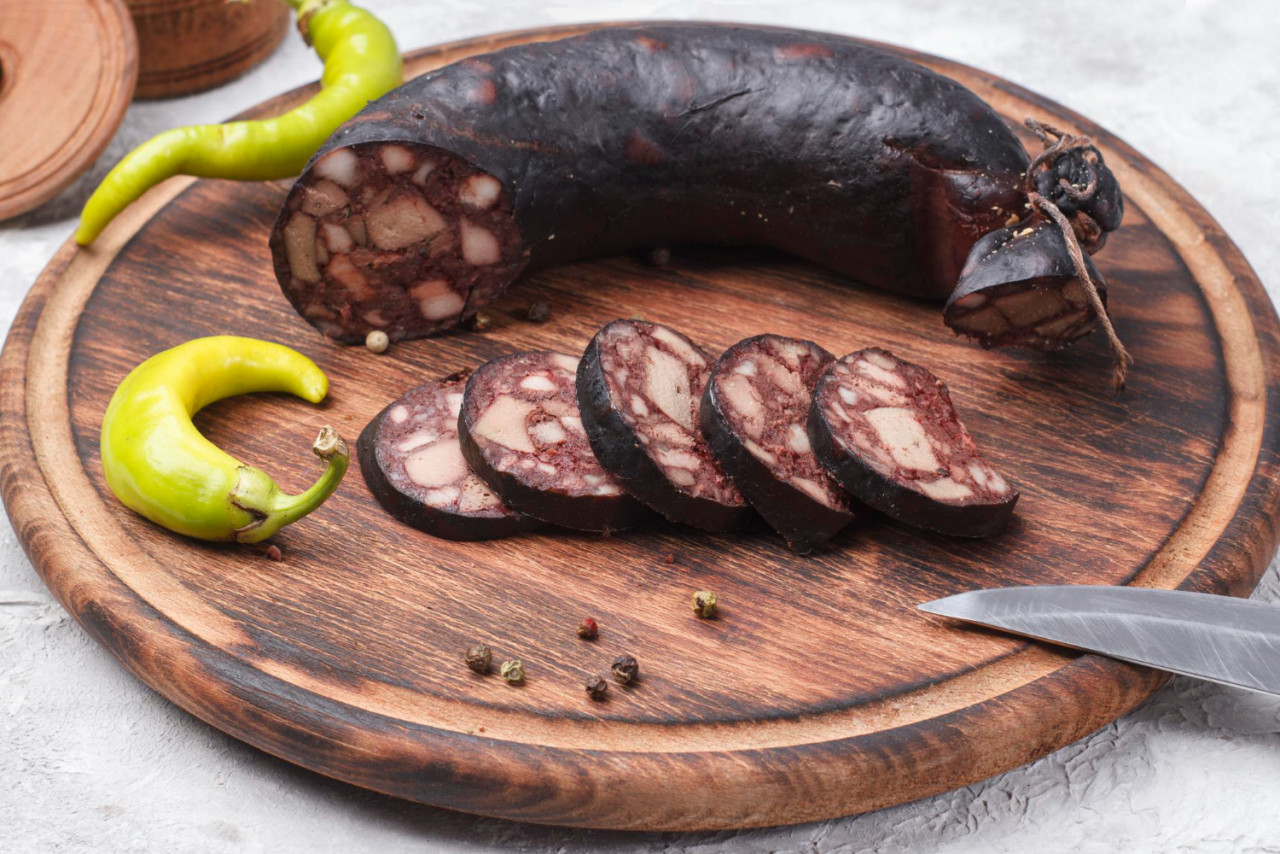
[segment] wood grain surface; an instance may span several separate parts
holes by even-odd
[[[112,225],[90,252],[65,245],[27,297],[0,359],[0,488],[20,539],[50,589],[91,634],[148,684],[194,714],[248,743],[324,774],[413,800],[518,820],[597,827],[660,829],[722,828],[798,822],[864,811],[964,785],[1044,755],[1117,718],[1163,684],[1159,673],[960,626],[913,610],[916,603],[976,587],[1054,583],[1133,584],[1247,595],[1277,547],[1277,318],[1252,270],[1210,217],[1168,177],[1122,142],[1080,117],[1006,82],[949,62],[899,51],[964,82],[1014,122],[1029,114],[1095,137],[1127,193],[1127,221],[1097,260],[1111,287],[1115,324],[1137,359],[1126,393],[1110,394],[1108,347],[1098,334],[1056,355],[981,350],[958,341],[941,323],[939,306],[863,289],[790,257],[744,248],[677,248],[670,268],[620,256],[538,273],[496,304],[490,329],[401,344],[382,356],[328,342],[292,312],[273,279],[265,242],[285,187],[176,179],[157,188]],[[211,439],[297,490],[316,473],[307,447],[318,426],[329,422],[351,439],[384,404],[417,383],[519,348],[582,349],[600,324],[634,314],[679,327],[711,350],[763,331],[811,338],[837,354],[874,344],[931,367],[950,387],[961,414],[984,452],[1024,493],[1012,530],[979,543],[926,535],[871,517],[813,557],[796,557],[769,533],[716,537],[661,523],[606,539],[556,530],[487,544],[438,541],[387,518],[354,471],[321,510],[275,537],[285,559],[275,563],[253,548],[202,545],[170,535],[128,512],[105,490],[97,453],[98,427],[112,388],[143,357],[198,335],[234,333],[278,340],[312,356],[331,378],[331,397],[318,408],[280,395],[237,398],[213,405],[196,419]],[[571,28],[503,35],[415,53],[408,68],[415,73],[482,50],[581,30]],[[467,670],[461,652],[474,641],[524,661],[529,678],[519,689]],[[641,682],[593,704],[582,685],[624,651],[641,661]],[[718,620],[696,620],[688,599],[699,588],[715,589],[723,606]],[[523,314],[532,299],[550,302],[551,322],[534,325]],[[584,643],[573,630],[587,614],[600,620],[600,639]],[[305,97],[307,89],[261,106],[275,112]]]
[[[136,34],[123,0],[0,0],[0,128],[5,129],[6,143],[0,150],[0,221],[32,210],[57,194],[87,169],[115,135],[133,95],[138,66]]]
[[[125,0],[136,27],[139,52],[139,67],[136,96],[143,99],[173,97],[203,91],[238,77],[265,59],[281,42],[290,28],[292,13],[286,4],[277,0],[252,0],[246,3],[223,0]]]

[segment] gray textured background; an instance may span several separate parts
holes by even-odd
[[[44,589],[5,521],[0,523],[0,851],[451,851],[782,852],[931,850],[945,852],[1117,851],[1280,852],[1280,700],[1178,679],[1133,714],[1053,756],[963,790],[857,818],[740,834],[640,835],[547,829],[469,817],[386,798],[320,777],[255,751],[196,720],[145,688],[84,634]],[[364,0],[391,25],[404,49],[498,30],[611,18],[695,18],[788,24],[881,39],[959,60],[999,74],[1074,108],[1126,139],[1185,185],[1232,234],[1275,297],[1280,283],[1279,219],[1272,208],[1280,191],[1280,160],[1274,140],[1280,128],[1280,6],[1273,0],[1108,3],[973,2],[590,2],[498,3],[488,0]],[[28,286],[73,228],[75,214],[90,188],[127,148],[172,125],[219,119],[318,76],[316,59],[293,36],[261,68],[213,93],[133,107],[115,141],[88,176],[41,210],[0,227],[0,320],[7,329]],[[1280,600],[1275,565],[1255,596]]]

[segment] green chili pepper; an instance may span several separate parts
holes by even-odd
[[[298,175],[312,154],[343,123],[366,105],[403,82],[402,58],[389,30],[374,15],[343,0],[284,0],[297,10],[299,27],[325,64],[319,93],[302,106],[273,119],[176,128],[160,134],[132,151],[112,169],[84,206],[75,239],[80,245],[90,244],[116,215],[151,187],[176,174],[243,180],[272,180]]]
[[[195,339],[151,357],[132,370],[116,390],[103,419],[100,442],[103,471],[110,489],[126,506],[172,531],[200,539],[258,542],[317,508],[336,489],[347,468],[350,456],[344,440],[330,427],[322,428],[312,451],[326,463],[326,469],[312,487],[298,495],[288,495],[262,470],[244,465],[202,436],[192,423],[192,415],[210,403],[230,396],[261,391],[285,391],[317,404],[328,391],[328,379],[310,359],[284,345],[242,337],[218,336]]]

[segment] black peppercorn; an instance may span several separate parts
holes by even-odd
[[[477,673],[482,674],[487,674],[490,669],[492,658],[490,649],[486,645],[480,644],[469,647],[466,651],[465,656],[465,661],[470,668]]]
[[[594,639],[598,637],[599,629],[598,624],[595,619],[589,617],[582,620],[576,631],[578,637],[588,640]]]
[[[538,300],[531,303],[527,311],[527,319],[532,322],[537,323],[544,323],[550,318],[550,306],[546,301]]]
[[[608,683],[602,676],[594,675],[587,680],[585,687],[588,694],[592,700],[598,701],[602,701],[606,698],[608,690]]]
[[[628,685],[638,680],[639,668],[637,660],[632,655],[621,655],[615,659],[611,667],[612,674],[617,682],[622,685]]]

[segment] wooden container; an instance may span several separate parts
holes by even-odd
[[[280,43],[289,29],[292,13],[288,6],[278,0],[252,0],[246,3],[233,3],[226,0],[126,0],[137,30],[140,64],[135,98],[172,97],[202,91],[219,85],[242,74],[265,59]]]

